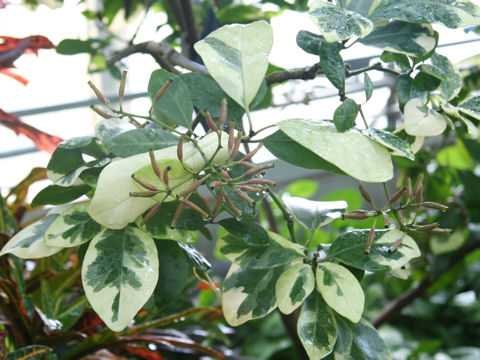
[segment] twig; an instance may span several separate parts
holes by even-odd
[[[413,302],[417,298],[423,295],[428,288],[434,283],[435,278],[427,276],[421,281],[417,287],[401,295],[386,306],[382,311],[371,323],[377,328],[401,312],[401,310]],[[474,239],[468,243],[454,254],[453,254],[447,267],[441,274],[437,275],[437,278],[450,269],[459,262],[464,259],[464,257],[474,250],[480,247],[480,239]]]
[[[283,82],[287,80],[297,79],[304,80],[309,80],[313,79],[320,73],[321,67],[320,63],[317,63],[312,66],[296,70],[292,70],[280,71],[274,72],[266,76],[266,82],[268,86],[275,83],[279,83]]]

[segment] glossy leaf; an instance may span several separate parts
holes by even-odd
[[[82,157],[80,149],[73,149],[57,148],[52,155],[50,160],[47,166],[47,175],[50,180],[54,182],[73,172],[80,167],[85,164],[85,162]],[[71,184],[74,185],[80,185],[78,184]]]
[[[101,141],[107,147],[112,140],[112,139],[124,132],[135,129],[137,128],[126,119],[111,118],[113,119],[104,119],[100,120],[96,126],[95,131],[96,135]]]
[[[323,37],[319,35],[303,30],[298,32],[296,38],[296,42],[298,46],[308,53],[315,55],[320,55],[320,47],[325,41]]]
[[[125,328],[152,294],[158,279],[158,256],[154,241],[148,234],[136,228],[128,227],[121,230],[114,230],[106,229],[96,236],[90,243],[82,265],[82,279],[85,293],[92,307],[111,330],[120,331]]]
[[[172,83],[161,98],[153,104],[154,114],[159,120],[164,122],[170,126],[181,125],[187,128],[191,128],[193,108],[193,102],[188,88],[181,78],[163,69],[159,69],[152,72],[148,86],[149,97],[153,100],[156,94],[165,83],[167,81],[171,79]]]
[[[348,270],[343,266],[330,262],[323,262],[317,267],[316,274],[316,286],[318,290],[327,304],[338,313],[355,323],[360,321],[364,309],[365,297],[363,291],[356,277]]]
[[[211,264],[208,261],[200,252],[190,245],[182,242],[177,242],[178,246],[182,249],[187,257],[188,260],[193,267],[198,270],[203,272],[207,271],[211,268]]]
[[[368,360],[393,360],[392,356],[387,346],[377,331],[367,320],[363,319],[356,323],[353,323],[342,317],[336,316],[338,331],[338,338],[332,354],[326,358],[330,360],[345,360],[349,359]]]
[[[306,300],[303,304],[297,325],[297,329],[298,335],[310,359],[321,359],[331,353],[337,338],[337,325],[334,315],[332,311],[323,300],[318,292],[314,291]]]
[[[373,20],[388,19],[395,19],[409,22],[420,23],[440,23],[450,28],[458,28],[470,25],[475,25],[479,23],[480,9],[474,2],[467,0],[431,0],[427,1],[407,0],[403,0],[400,2],[396,0],[381,0],[369,15],[369,18]]]
[[[480,97],[471,97],[462,102],[459,106],[459,111],[472,117],[477,120],[480,120]]]
[[[314,231],[318,228],[326,225],[332,221],[341,217],[341,215],[346,209],[348,205],[346,201],[314,201],[292,196],[283,195],[282,200],[287,208],[291,211],[296,220],[302,225],[310,231]]]
[[[283,132],[298,143],[339,168],[349,175],[361,181],[370,182],[380,182],[387,181],[393,177],[393,168],[390,156],[387,150],[382,146],[373,141],[356,129],[351,129],[345,132],[341,133],[337,131],[331,122],[325,121],[316,121],[300,119],[292,119],[280,122],[278,125]]]
[[[434,53],[431,58],[432,64],[426,64],[421,66],[421,70],[441,80],[440,87],[440,91],[444,96],[447,101],[453,98],[460,92],[462,85],[462,78],[459,72],[456,68],[450,61],[447,57]]]
[[[444,113],[449,116],[459,120],[463,122],[467,129],[468,134],[474,139],[478,138],[479,131],[477,127],[473,123],[473,122],[466,118],[465,114],[463,112],[463,108],[458,107],[454,106],[449,103],[444,103],[440,105],[440,106]],[[475,116],[473,116],[466,111],[466,114],[471,116],[475,118]],[[480,121],[480,113],[477,115],[479,118]]]
[[[365,253],[365,248],[370,230],[356,230],[347,232],[339,236],[332,244],[328,252],[328,256],[335,257],[344,263],[353,267],[367,271],[379,271],[396,269],[401,267],[414,258],[420,256],[420,251],[416,243],[411,237],[400,231],[395,229],[391,230],[376,230],[374,241],[370,249],[369,255]],[[401,245],[393,251],[389,250],[399,238],[403,239]]]
[[[31,202],[33,207],[50,204],[57,205],[67,203],[78,198],[86,193],[91,190],[90,186],[83,184],[83,185],[64,187],[65,186],[52,185],[48,186],[40,191]]]
[[[228,232],[249,246],[266,246],[271,243],[270,237],[267,231],[260,225],[256,223],[252,223],[247,228],[245,225],[233,218],[229,218],[218,221]]]
[[[446,129],[447,123],[446,119],[444,115],[430,109],[424,104],[422,100],[418,98],[415,98],[408,101],[405,106],[404,111],[405,116],[404,123],[405,130],[407,134],[415,136],[433,136],[440,135]]]
[[[368,19],[362,15],[349,10],[343,9],[330,3],[319,0],[315,0],[310,6],[309,14],[311,19],[315,23],[322,33],[322,34],[328,42],[334,42],[349,39],[354,36],[362,38],[368,35],[373,29],[373,23]]]
[[[305,147],[302,146],[294,140],[286,135],[283,131],[279,130],[274,133],[263,140],[264,146],[274,155],[284,161],[297,166],[309,169],[322,169],[339,174],[345,174],[344,172],[334,165],[325,160]]]
[[[333,119],[335,126],[338,131],[343,132],[352,128],[355,124],[355,120],[357,116],[359,111],[358,106],[354,100],[348,98],[335,110]]]
[[[132,222],[141,214],[157,203],[151,198],[131,197],[130,192],[142,191],[142,188],[130,177],[134,174],[146,181],[162,189],[166,186],[156,177],[151,166],[149,154],[144,153],[114,162],[104,168],[99,177],[95,193],[90,204],[88,211],[91,217],[96,221],[109,228],[118,229],[125,227],[128,223]],[[155,151],[155,158],[163,170],[167,165],[172,167],[170,180],[172,186],[183,182],[182,186],[177,187],[173,193],[177,194],[187,187],[195,179],[187,180],[191,177],[190,173],[186,172],[177,157],[177,146],[174,146]],[[205,160],[191,143],[185,143],[183,147],[183,162],[195,171],[201,170],[205,164]],[[217,134],[212,132],[198,142],[207,158],[213,157],[219,144]],[[223,163],[228,156],[228,151],[225,147],[216,153],[213,164]],[[221,143],[226,144],[229,136],[223,133]],[[173,201],[174,197],[168,197],[165,201]]]
[[[345,89],[345,80],[346,76],[345,65],[343,60],[340,54],[341,45],[337,43],[333,43],[331,44],[324,41],[320,46],[319,53],[320,57],[320,61],[321,67],[323,72],[327,78],[339,91],[343,92]]]
[[[261,85],[268,66],[268,58],[273,42],[273,36],[271,26],[264,21],[259,21],[244,25],[236,24],[224,26],[214,31],[201,41],[195,44],[195,49],[200,55],[210,73],[224,91],[241,106],[248,111],[250,105]]]
[[[430,25],[418,24],[400,21],[393,21],[384,26],[378,26],[366,37],[359,41],[363,44],[380,48],[384,50],[400,53],[413,57],[424,55],[434,49],[436,45],[436,40],[434,31]]]
[[[416,159],[412,151],[408,142],[402,139],[394,134],[390,132],[385,130],[372,128],[368,128],[361,131],[364,133],[370,138],[375,141],[389,149],[393,151],[395,155],[403,156],[411,160]]]
[[[279,310],[284,314],[290,314],[299,307],[315,288],[315,278],[311,266],[307,264],[297,264],[284,271],[278,279],[275,286],[275,292]]]
[[[50,226],[68,207],[68,205],[61,205],[53,208],[40,220],[26,227],[10,239],[0,252],[0,256],[9,253],[13,254],[21,258],[29,259],[46,257],[54,254],[61,250],[61,248],[47,246],[44,241],[44,234]]]
[[[140,129],[131,130],[123,133],[115,137],[108,143],[107,150],[117,156],[124,158],[142,153],[148,152],[150,149],[157,150],[171,146],[175,146],[178,142],[178,137],[164,130],[153,128],[138,128]]]
[[[94,160],[86,163],[78,168],[72,172],[59,177],[54,181],[55,185],[64,187],[77,186],[84,184],[81,179],[81,175],[86,171],[94,169],[99,169],[104,167],[110,163],[111,159],[107,157],[99,160]]]
[[[291,242],[280,235],[270,232],[269,234],[271,241],[267,244],[260,246],[252,246],[240,238],[230,235],[225,236],[218,241],[217,246],[220,252],[232,262],[237,264],[244,268],[252,268],[257,269],[266,268],[270,268],[290,263],[294,261],[304,258],[303,248],[297,244]]]
[[[222,308],[225,319],[232,326],[238,326],[249,320],[264,317],[276,308],[275,291],[275,284],[279,277],[285,269],[283,266],[265,269],[242,269],[237,264],[232,264],[227,274],[223,284],[222,301]]]
[[[159,277],[153,294],[153,298],[156,306],[162,307],[178,298],[186,286],[189,278],[192,274],[191,266],[185,253],[176,242],[165,240],[157,240],[156,244],[158,252],[159,262]]]
[[[413,79],[409,75],[403,74],[405,75],[400,75],[397,79],[396,86],[396,90],[398,95],[398,99],[401,111],[404,111],[404,107],[406,103],[410,100],[414,98],[418,98],[422,96],[422,93],[416,86]]]
[[[87,212],[88,203],[78,203],[70,207],[57,218],[45,232],[44,239],[47,246],[62,247],[72,247],[77,246],[89,241],[101,231],[103,227],[92,219]]]

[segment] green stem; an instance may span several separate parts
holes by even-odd
[[[370,66],[363,68],[347,72],[347,77],[349,77],[361,74],[368,71],[375,70],[394,74],[398,76],[402,73],[398,71],[393,69],[383,67],[381,63],[378,62]]]
[[[287,222],[287,226],[291,237],[291,239],[294,243],[298,243],[297,242],[294,230],[294,224],[293,217],[278,197],[272,190],[270,187],[267,187],[267,191],[268,191],[270,196],[280,209],[283,215],[286,222]]]
[[[359,112],[366,128],[368,129],[369,127],[361,105],[358,105]]]

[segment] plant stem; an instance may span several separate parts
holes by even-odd
[[[270,196],[280,209],[281,210],[285,220],[287,222],[287,226],[291,237],[292,242],[297,243],[297,242],[294,230],[294,226],[293,217],[278,197],[272,190],[270,187],[267,187]]]

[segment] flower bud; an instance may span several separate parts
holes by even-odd
[[[365,253],[368,254],[370,253],[370,250],[374,240],[375,236],[375,230],[376,222],[377,218],[375,218],[371,229],[367,238],[367,241],[365,249]]]
[[[173,81],[172,79],[168,79],[157,92],[154,97],[152,104],[152,106],[164,95]]]
[[[359,210],[354,210],[352,211],[343,213],[342,215],[342,219],[365,219],[377,215],[377,212],[375,211]]]
[[[276,184],[275,182],[270,180],[258,178],[252,178],[245,181],[245,184],[259,184],[271,186],[275,186]]]
[[[439,210],[443,212],[445,212],[448,210],[448,206],[434,202],[433,202],[426,201],[420,204],[424,206],[424,207],[431,208]]]
[[[234,134],[235,122],[233,121],[231,121],[229,126],[229,130],[228,147],[228,151],[232,151],[234,143]]]
[[[179,141],[177,147],[177,156],[180,162],[183,162],[183,149],[184,135],[180,136]]]
[[[407,180],[407,200],[409,203],[413,197],[412,182],[410,177],[408,177]]]
[[[275,164],[271,163],[270,164],[266,164],[258,166],[254,168],[248,170],[240,177],[249,177],[258,173],[262,172],[267,169],[273,168]]]
[[[122,73],[122,75],[119,88],[119,97],[120,101],[122,100],[124,95],[126,83],[127,72],[125,69]]]
[[[211,116],[208,110],[204,110],[204,117],[208,125],[212,131],[217,132],[218,132],[218,128]]]
[[[114,117],[114,115],[107,112],[101,108],[95,105],[91,105],[90,108],[99,115],[105,119],[110,119]]]
[[[171,169],[171,167],[169,166],[167,166],[164,171],[163,174],[163,179],[162,179],[165,185],[168,187],[169,183],[169,177],[168,173]]]
[[[204,206],[207,210],[207,211],[210,215],[210,205],[207,198],[203,195],[199,193],[200,194],[198,194]]]
[[[394,242],[394,243],[388,250],[389,253],[392,253],[402,244],[403,240],[403,236],[399,238]]]
[[[160,179],[162,179],[162,174],[155,157],[154,152],[151,148],[149,151],[149,155],[151,163],[152,168],[156,176]]]
[[[234,145],[232,151],[231,156],[230,154],[230,159],[233,160],[235,159],[239,151],[241,143],[242,137],[242,131],[238,131],[236,136]]]
[[[448,235],[452,233],[452,229],[441,228],[438,228],[430,230],[430,233],[441,235]]]
[[[215,204],[214,208],[212,212],[212,215],[215,217],[217,214],[223,202],[224,194],[221,190],[218,194],[216,203]]]
[[[141,224],[144,225],[154,217],[158,212],[162,203],[157,203],[156,205],[151,208],[143,219]]]
[[[199,179],[179,194],[180,197],[183,197],[193,192],[199,188],[204,182],[204,179]]]
[[[241,160],[241,161],[245,161],[250,159],[262,148],[263,144],[261,142],[256,148],[244,156]]]
[[[254,168],[258,166],[258,165],[255,164],[247,161],[238,161],[237,164],[242,166],[250,168]]]
[[[217,181],[213,181],[210,185],[210,187],[212,190],[216,188],[221,187],[227,184],[223,183],[225,182]]]
[[[104,97],[103,93],[92,83],[94,82],[89,81],[88,84],[94,92],[98,100],[103,103],[103,104],[108,105],[110,104],[108,100]]]
[[[228,180],[232,179],[231,178],[227,171],[223,170],[225,169],[220,169],[219,172],[220,175],[224,178]]]
[[[250,205],[253,206],[255,205],[255,200],[254,200],[249,196],[245,193],[237,189],[235,189],[236,194]]]
[[[131,175],[131,176],[133,180],[146,189],[153,191],[158,191],[159,189],[155,186],[139,178],[134,174]]]
[[[388,214],[384,211],[382,211],[382,216],[384,227],[387,228],[390,226],[390,218]]]
[[[209,218],[209,214],[206,212],[204,210],[194,203],[188,200],[183,200],[182,203],[187,207],[201,214],[204,219]]]
[[[372,205],[374,205],[373,201],[370,195],[367,191],[363,184],[361,183],[359,183],[358,186],[360,192],[363,197],[366,201]]]
[[[180,203],[176,210],[176,211],[172,220],[172,222],[170,226],[171,229],[175,229],[177,223],[184,211],[186,207],[184,203],[182,203],[184,202]]]
[[[238,217],[242,216],[242,212],[237,208],[230,197],[226,194],[224,194],[224,198],[227,204],[227,205],[237,217]]]
[[[219,121],[221,128],[223,128],[225,124],[227,116],[227,100],[224,98],[223,97],[221,104],[219,116]]]
[[[158,194],[158,191],[146,191],[142,192],[131,192],[130,191],[129,196],[134,197],[152,197]]]
[[[429,224],[420,226],[414,230],[422,232],[425,231],[429,231],[438,228],[439,224],[438,222],[437,222]]]
[[[239,188],[245,191],[250,192],[255,192],[255,193],[259,192],[264,191],[264,188],[260,186],[252,185],[240,185]]]
[[[391,204],[395,203],[397,200],[401,198],[407,189],[406,187],[403,187],[397,191],[389,200],[388,203]]]
[[[423,184],[424,174],[422,173],[420,173],[418,177],[415,186],[414,191],[413,193],[416,198],[422,189],[423,191]]]

